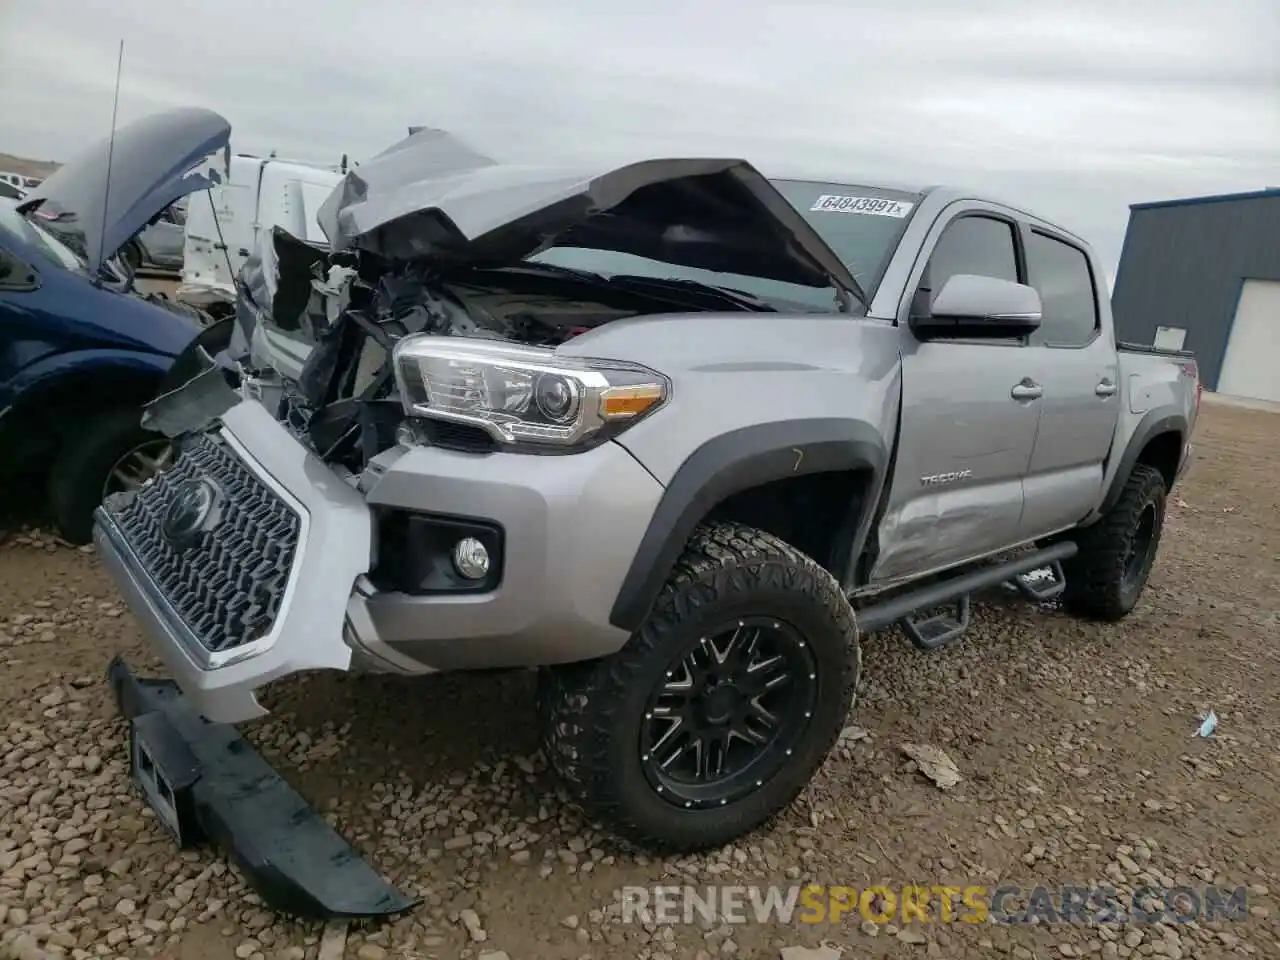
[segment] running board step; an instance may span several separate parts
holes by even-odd
[[[890,598],[859,610],[857,617],[860,630],[870,633],[904,621],[919,611],[934,610],[976,592],[996,587],[1004,583],[1014,582],[1022,592],[1020,576],[1055,565],[1055,576],[1064,587],[1066,579],[1060,576],[1061,562],[1076,555],[1079,547],[1073,542],[1060,542],[1045,548],[1025,554],[1003,563],[986,565]]]
[[[956,601],[954,609],[940,611],[925,617],[908,616],[899,622],[899,626],[917,648],[931,652],[962,638],[969,628],[971,605],[970,595],[964,594]]]
[[[1066,586],[1066,577],[1060,560],[1018,575],[1009,581],[1010,585],[1027,599],[1037,603],[1044,603],[1054,600],[1064,593]]]
[[[172,681],[137,678],[122,658],[114,657],[107,673],[119,711],[129,724],[131,771],[136,786],[180,847],[191,847],[209,839],[225,850],[269,909],[298,918],[313,919],[386,917],[405,912],[418,903],[385,882],[229,724],[212,723],[200,715]]]

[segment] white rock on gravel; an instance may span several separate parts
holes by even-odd
[[[901,751],[917,764],[921,773],[930,779],[942,790],[949,790],[960,782],[961,778],[958,767],[953,759],[944,750],[934,745],[905,742],[900,745]]]
[[[345,952],[348,930],[348,924],[340,922],[334,922],[326,925],[321,938],[317,960],[342,960]]]
[[[788,946],[780,949],[780,960],[841,960],[842,950],[827,946],[822,946],[814,948],[802,946]]]
[[[459,911],[459,918],[472,942],[483,942],[487,940],[487,934],[476,911],[469,909]]]

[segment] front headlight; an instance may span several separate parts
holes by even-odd
[[[670,393],[667,379],[643,366],[618,362],[559,357],[552,350],[497,342],[422,335],[403,338],[394,348],[394,371],[406,414],[479,426],[501,443],[513,446],[534,445],[578,449],[603,441],[663,404]]]

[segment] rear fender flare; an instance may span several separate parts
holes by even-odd
[[[1140,420],[1121,457],[1118,468],[1098,510],[1101,515],[1112,508],[1119,499],[1126,483],[1143,450],[1154,437],[1167,433],[1178,433],[1185,443],[1189,426],[1187,418],[1180,414],[1169,415],[1163,411],[1156,410],[1150,412]]]
[[[878,502],[888,460],[886,443],[875,428],[865,422],[832,418],[781,421],[744,427],[715,437],[694,450],[674,474],[655,511],[610,612],[610,622],[618,628],[634,632],[643,623],[694,529],[714,508],[733,494],[777,480],[808,474],[848,470],[866,470],[872,477],[852,534],[851,557],[856,557],[861,549]]]

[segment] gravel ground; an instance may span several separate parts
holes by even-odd
[[[343,930],[281,922],[260,908],[232,868],[211,851],[178,854],[128,787],[123,734],[101,679],[110,655],[123,651],[141,668],[152,668],[136,630],[89,553],[66,548],[39,534],[12,533],[0,551],[0,932],[0,957],[168,957],[188,960],[417,957],[640,958],[778,957],[783,946],[843,948],[844,957],[1279,957],[1280,829],[1280,630],[1278,626],[1280,417],[1214,405],[1201,415],[1195,468],[1172,502],[1157,570],[1138,610],[1123,625],[1097,626],[995,596],[975,608],[975,627],[961,646],[924,656],[892,634],[866,640],[864,688],[849,735],[799,801],[770,829],[712,855],[660,861],[623,850],[563,806],[535,748],[530,680],[523,674],[410,682],[318,675],[273,691],[273,717],[247,731],[272,762],[390,879],[425,898],[421,908],[391,924]],[[837,925],[645,926],[618,922],[617,888],[658,883],[791,884],[803,881],[839,884],[1115,884],[1122,890],[1146,883],[1247,886],[1251,916],[1241,922],[1139,927],[940,925],[877,928],[854,919]],[[943,793],[902,756],[903,742],[937,745],[955,759],[962,781]],[[1212,739],[1190,736],[1209,706],[1221,720]]]

